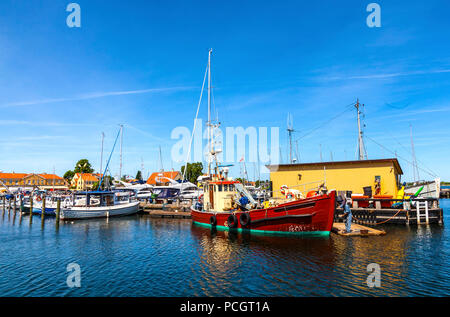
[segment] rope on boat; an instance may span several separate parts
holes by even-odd
[[[386,220],[383,221],[378,223],[370,223],[363,220],[361,220],[357,217],[353,215],[352,216],[352,217],[365,224],[370,225],[379,225],[387,222],[391,220],[397,216],[401,211],[406,211],[403,209],[399,209],[399,211],[394,215]],[[375,211],[373,210],[368,211],[371,213]]]

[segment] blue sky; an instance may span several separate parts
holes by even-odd
[[[407,180],[412,178],[410,132],[412,124],[416,156],[419,161],[421,178],[432,178],[424,169],[449,180],[448,157],[450,153],[450,26],[448,1],[376,1],[381,7],[381,28],[368,28],[366,7],[371,1],[184,1],[77,1],[81,8],[81,28],[68,28],[66,22],[68,1],[14,1],[2,0],[0,7],[0,170],[22,172],[55,172],[62,174],[82,158],[88,158],[98,170],[100,163],[101,131],[106,132],[104,158],[109,154],[120,123],[124,124],[123,172],[134,175],[144,161],[145,175],[160,168],[158,146],[162,148],[164,169],[179,168],[180,163],[171,163],[170,152],[175,141],[170,138],[171,130],[178,126],[192,127],[207,59],[208,48],[213,48],[213,69],[214,103],[223,126],[280,127],[282,159],[287,160],[286,118],[289,111],[293,116],[301,163],[319,161],[321,148],[323,161],[355,159],[357,136],[355,111],[351,110],[328,122],[358,98],[365,106],[365,143],[369,159],[392,157],[396,151]],[[111,162],[111,172],[117,174],[119,166],[117,150]],[[206,120],[206,105],[202,104],[200,115]],[[234,166],[232,174],[239,175],[239,166]],[[251,177],[254,168],[248,166]]]

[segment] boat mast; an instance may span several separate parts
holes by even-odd
[[[100,169],[100,173],[102,172],[103,168],[102,169],[103,157],[103,152],[104,140],[104,136],[105,136],[104,132],[102,132],[102,136],[101,151],[101,156]]]
[[[120,161],[119,176],[119,180],[123,179],[122,178],[122,155],[123,139],[123,126],[121,123],[120,128]]]
[[[412,125],[410,123],[410,136],[411,142],[412,158],[412,162],[413,172],[414,182],[417,182],[419,179],[419,174],[416,157],[415,154],[413,139],[412,129]]]
[[[211,133],[211,81],[211,57],[212,49],[209,50],[208,59],[208,124],[207,122],[208,130],[208,143],[210,147],[210,151],[208,155],[208,175],[211,175],[211,157],[213,150],[212,140]]]
[[[360,118],[361,111],[359,109],[360,104],[358,98],[355,107],[357,110],[357,114],[358,134],[358,158],[359,160],[363,160],[368,157],[367,156],[365,152],[365,150],[363,140],[363,133],[361,129],[361,125]]]

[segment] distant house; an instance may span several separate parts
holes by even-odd
[[[169,171],[165,172],[164,171],[160,172],[155,172],[151,174],[146,183],[150,185],[157,186],[166,186],[170,184],[170,181],[166,178],[169,178],[175,181],[183,179],[182,178],[182,174],[178,171]]]
[[[75,173],[75,174],[72,179],[71,184],[71,188],[78,190],[81,190],[92,189],[95,183],[100,181],[102,174],[96,173]]]
[[[36,187],[43,190],[48,189],[59,189],[64,190],[68,189],[66,181],[61,177],[57,175],[53,174],[48,174],[44,173],[40,174],[30,173],[16,173],[0,173],[0,181],[5,185],[11,188],[28,187]]]

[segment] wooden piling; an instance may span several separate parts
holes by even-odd
[[[61,204],[61,200],[59,197],[57,201],[56,214],[56,222],[58,223],[60,219],[60,212]]]
[[[41,217],[44,218],[46,203],[46,198],[44,193],[42,200],[42,206],[41,213]]]
[[[30,198],[30,211],[29,209],[30,218],[32,217],[33,207],[33,196],[31,193]]]

